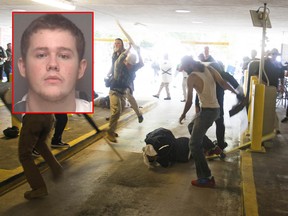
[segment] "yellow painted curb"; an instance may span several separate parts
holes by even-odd
[[[244,208],[243,210],[245,216],[258,216],[258,207],[256,191],[253,172],[253,166],[251,154],[250,152],[241,151],[241,164],[242,184],[242,188]]]
[[[103,138],[103,133],[99,134],[95,137],[94,142],[90,142],[87,144],[81,145],[81,147],[76,147],[77,144],[86,140],[93,137],[95,134],[95,130],[91,130],[91,131],[78,137],[75,139],[69,142],[70,148],[74,146],[73,151],[66,151],[66,149],[51,149],[53,154],[57,157],[58,161],[61,162],[69,158],[84,148],[93,143],[99,139]],[[12,170],[8,170],[0,169],[0,182],[3,182],[21,173],[23,173],[23,169],[22,166],[20,166]],[[0,196],[22,184],[26,182],[26,178],[21,178],[23,179],[18,179],[15,183],[11,182],[6,185],[7,186],[0,187]],[[118,125],[118,127],[121,127],[126,124],[131,120],[138,117],[136,116],[133,110],[131,110],[120,117]],[[147,112],[154,104],[155,106],[155,102],[148,102],[142,110],[143,113]],[[35,162],[37,165],[44,162],[45,163],[44,159],[41,157],[35,159]],[[105,124],[99,127],[100,130],[103,130],[108,127],[108,123]],[[48,169],[45,165],[40,172],[43,172]]]

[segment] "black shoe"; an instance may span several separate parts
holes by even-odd
[[[142,123],[144,119],[142,115],[140,116],[138,116],[138,122],[141,123]]]
[[[181,102],[186,102],[185,98],[184,100],[181,100]]]
[[[283,123],[284,123],[288,121],[288,117],[286,117],[280,121],[282,122]]]
[[[224,150],[228,145],[225,141],[224,144],[221,145],[217,144],[221,150]]]
[[[165,98],[163,99],[165,100],[171,100],[171,97],[167,97]]]
[[[222,150],[219,146],[216,145],[215,147],[209,150],[206,154],[208,156],[216,155],[220,155],[223,151]]]
[[[154,97],[159,98],[159,96],[157,95],[151,95]]]
[[[55,143],[51,143],[51,147],[54,148],[68,148],[71,146],[69,144],[65,143],[64,143],[60,141],[61,142]]]
[[[32,156],[35,157],[40,157],[41,156],[39,152],[34,148],[33,148],[32,152]]]
[[[191,183],[193,186],[202,187],[206,187],[211,188],[215,187],[216,184],[213,176],[209,178],[201,178],[194,180],[191,181]]]

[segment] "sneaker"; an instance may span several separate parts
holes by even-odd
[[[222,149],[220,147],[216,146],[215,147],[207,152],[207,156],[218,155],[220,155],[222,153]]]
[[[159,96],[157,95],[153,95],[153,97],[159,98]]]
[[[184,99],[182,100],[180,101],[182,102],[186,102],[186,100]]]
[[[210,178],[200,178],[196,180],[192,180],[191,183],[193,186],[202,187],[207,187],[211,188],[215,187],[215,181],[213,176]]]
[[[46,187],[42,187],[44,188],[35,189],[30,191],[28,191],[24,193],[24,197],[28,200],[39,198],[44,196],[48,195],[48,193]]]
[[[142,123],[144,119],[142,115],[140,116],[138,116],[138,122],[141,123]]]
[[[165,100],[171,100],[171,97],[167,97],[165,98],[163,99]]]
[[[32,156],[36,157],[40,157],[41,156],[39,152],[34,148],[33,148],[32,152]]]
[[[51,143],[51,147],[54,148],[68,148],[71,146],[69,144],[65,143],[64,143],[61,141],[57,143]]]
[[[118,133],[114,132],[113,133],[115,137],[119,137]]]
[[[286,117],[280,121],[282,122],[283,123],[284,123],[288,121],[288,117]]]
[[[229,145],[225,142],[223,143],[225,144],[220,145],[222,144],[217,144],[222,151]]]
[[[117,143],[117,139],[116,139],[115,135],[108,132],[107,133],[106,137],[109,141]]]

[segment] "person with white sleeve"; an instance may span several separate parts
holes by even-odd
[[[168,54],[165,54],[164,56],[164,60],[160,67],[161,71],[162,83],[161,81],[160,87],[157,94],[152,96],[158,98],[159,98],[161,92],[164,87],[166,91],[167,97],[163,99],[166,100],[171,100],[171,97],[169,87],[170,82],[171,84],[172,78],[172,65],[169,59]]]

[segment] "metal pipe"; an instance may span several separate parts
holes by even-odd
[[[264,67],[264,61],[265,47],[266,31],[267,20],[268,16],[266,14],[266,7],[267,3],[264,3],[264,9],[262,21],[263,22],[262,35],[262,43],[261,56],[259,70],[259,84],[263,83],[262,82],[262,75]]]

